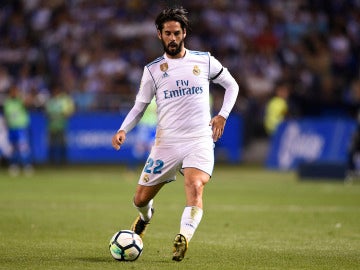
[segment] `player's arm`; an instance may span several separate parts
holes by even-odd
[[[119,150],[121,146],[124,142],[126,138],[126,133],[133,129],[140,120],[149,104],[153,98],[154,94],[154,84],[153,79],[147,67],[144,67],[144,69],[139,89],[134,105],[125,118],[121,126],[117,132],[112,138],[112,146],[117,150]]]
[[[126,138],[126,133],[133,129],[140,120],[149,104],[143,102],[135,101],[134,105],[125,118],[121,126],[117,132],[113,135],[112,140],[112,146],[117,150],[119,150],[121,146],[124,142]]]
[[[236,101],[239,91],[239,87],[236,81],[227,69],[223,67],[221,69],[212,79],[213,82],[221,85],[225,90],[224,98],[222,106],[218,114],[209,122],[212,127],[213,133],[213,140],[216,141],[222,136],[227,119]]]

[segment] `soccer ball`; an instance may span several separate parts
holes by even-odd
[[[109,246],[110,252],[113,258],[120,261],[134,261],[139,258],[143,250],[143,244],[142,240],[140,236],[134,232],[130,230],[120,230],[114,234],[110,241]]]

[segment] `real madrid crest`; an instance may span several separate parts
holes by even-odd
[[[160,70],[165,73],[163,73],[163,78],[168,77],[168,75],[166,71],[168,70],[168,63],[164,62],[166,63],[161,64],[160,66]]]
[[[148,173],[147,175],[146,173],[143,178],[143,182],[146,183],[150,180],[149,177]]]
[[[168,63],[164,62],[166,63],[164,63],[160,65],[160,69],[162,72],[166,72],[168,69]]]
[[[196,64],[193,69],[193,74],[197,76],[200,75],[200,70],[198,66]]]

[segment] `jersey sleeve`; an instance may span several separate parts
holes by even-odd
[[[223,104],[219,113],[218,114],[222,116],[226,119],[227,119],[236,101],[238,95],[239,89],[239,87],[236,81],[232,76],[228,70],[227,68],[223,68],[222,72],[219,75],[213,82],[221,85],[225,90]]]
[[[214,80],[216,77],[220,75],[223,69],[223,67],[221,63],[214,57],[211,55],[210,55],[209,72],[209,78],[210,80]]]
[[[147,103],[146,103],[135,101],[135,103],[134,105],[125,118],[118,131],[123,130],[127,133],[135,127],[136,125],[141,119],[146,109],[149,104]]]
[[[149,70],[145,65],[138,92],[136,96],[135,103],[134,105],[125,118],[119,129],[128,132],[133,129],[136,125],[141,119],[147,107],[153,99],[155,92],[155,87],[154,82]]]
[[[227,119],[236,101],[239,91],[239,87],[236,81],[230,73],[227,68],[223,67],[221,63],[216,59],[212,56],[210,56],[210,79],[215,83],[221,85],[225,89],[225,93],[223,103],[219,113],[217,113]]]
[[[145,103],[150,103],[154,96],[155,92],[155,84],[153,78],[149,70],[145,65],[144,69],[139,88],[136,98],[137,103],[138,102]]]

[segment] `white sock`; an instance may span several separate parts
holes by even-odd
[[[147,205],[142,207],[138,207],[134,204],[135,207],[139,212],[141,219],[147,222],[150,221],[151,217],[152,217],[152,213],[151,209],[153,204],[153,198],[152,201],[151,199]]]
[[[203,213],[202,209],[196,206],[186,206],[184,210],[181,219],[180,230],[180,234],[184,235],[189,243],[194,234],[202,218]]]

